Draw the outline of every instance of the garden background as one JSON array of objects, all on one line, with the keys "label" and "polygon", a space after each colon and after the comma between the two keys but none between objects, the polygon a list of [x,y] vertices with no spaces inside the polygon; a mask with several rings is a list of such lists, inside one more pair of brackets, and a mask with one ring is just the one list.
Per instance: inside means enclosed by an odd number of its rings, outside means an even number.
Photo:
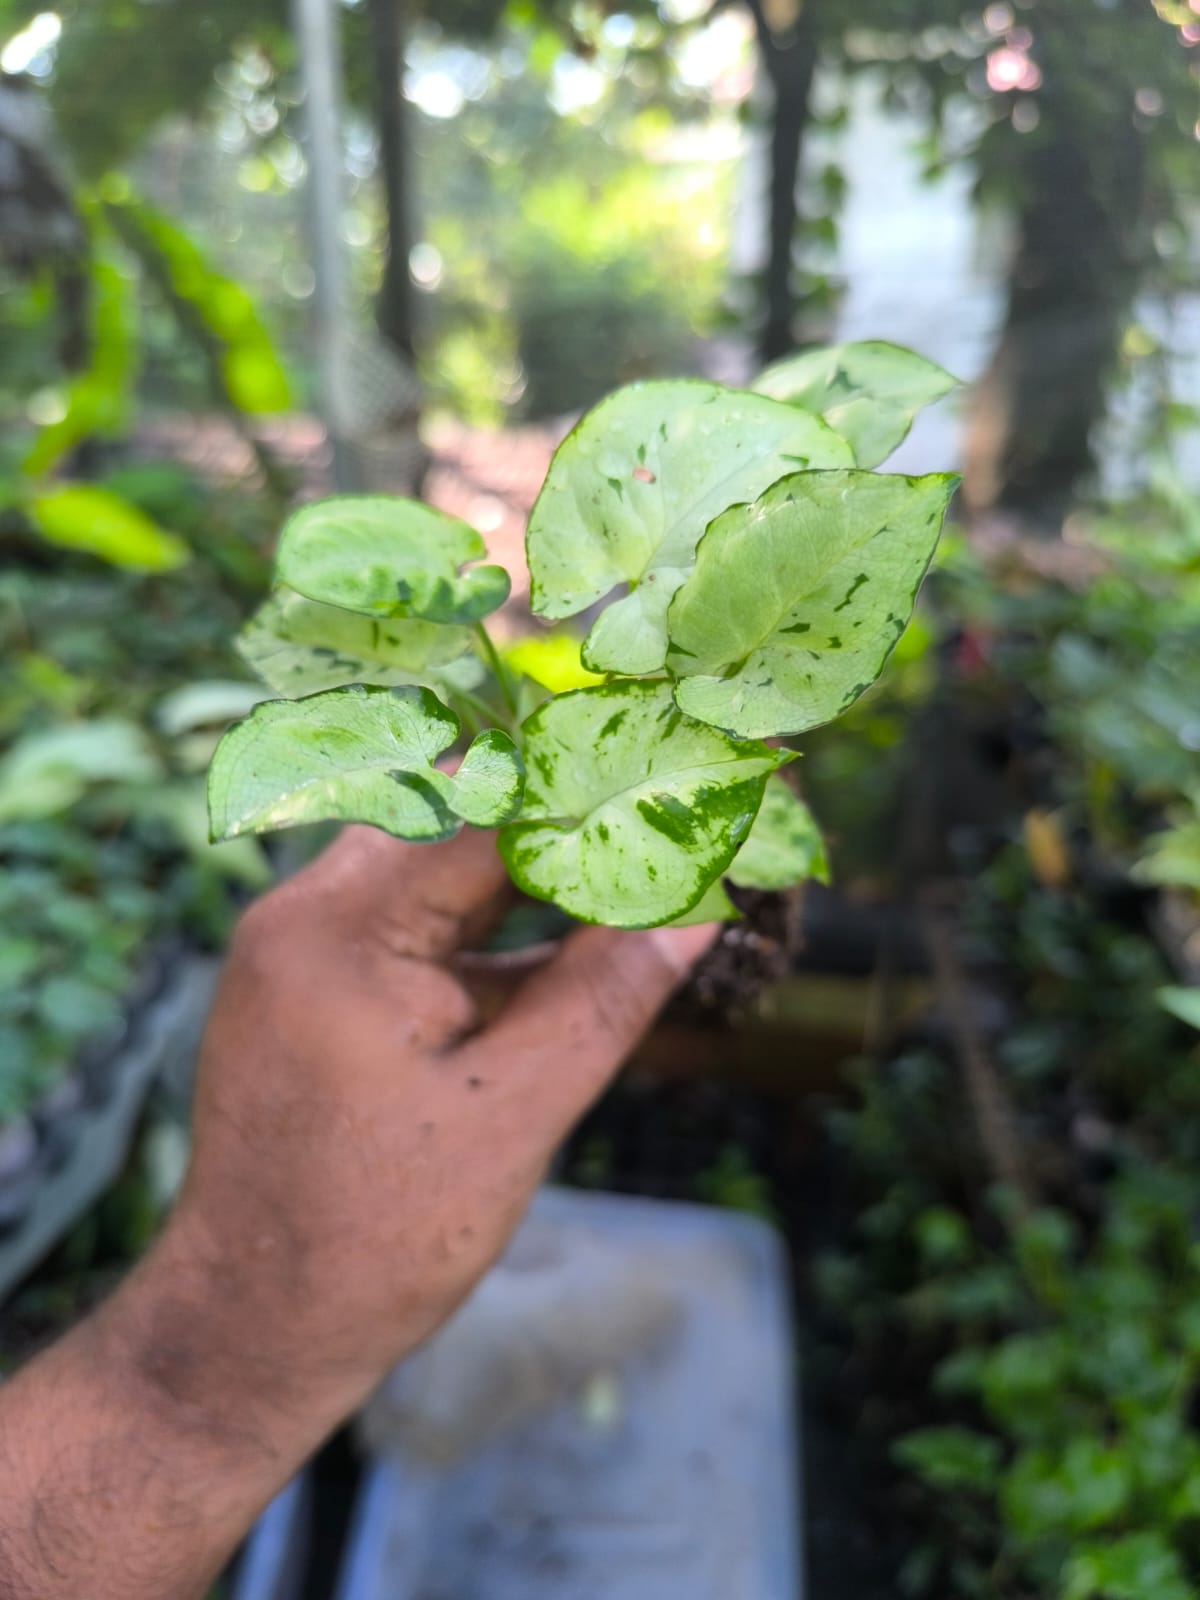
[{"label": "garden background", "polygon": [[[552,450],[579,412],[621,382],[687,372],[747,384],[766,362],[810,345],[871,337],[913,347],[964,381],[918,421],[892,468],[964,472],[953,522],[914,619],[881,682],[836,726],[804,739],[801,786],[826,831],[833,880],[786,905],[767,941],[772,983],[744,994],[736,969],[683,1001],[563,1154],[567,1182],[748,1208],[777,1220],[792,1247],[800,1312],[809,1583],[820,1600],[890,1596],[1174,1600],[1200,1595],[1200,421],[1200,0],[629,0],[359,0],[338,5],[345,105],[336,142],[312,122],[295,14],[283,0],[0,0],[0,1273],[0,1364],[13,1365],[100,1296],[152,1236],[187,1158],[186,1074],[149,1048],[198,1026],[214,965],[239,907],[318,842],[207,844],[202,774],[220,731],[258,698],[232,639],[266,589],[273,540],[288,504],[340,484],[418,493],[475,524],[510,563]],[[121,1129],[111,1167],[82,1173],[39,1260],[13,1253],[31,1212],[71,1168],[89,1117]],[[314,234],[307,209],[320,173],[337,180],[337,227]]]}]

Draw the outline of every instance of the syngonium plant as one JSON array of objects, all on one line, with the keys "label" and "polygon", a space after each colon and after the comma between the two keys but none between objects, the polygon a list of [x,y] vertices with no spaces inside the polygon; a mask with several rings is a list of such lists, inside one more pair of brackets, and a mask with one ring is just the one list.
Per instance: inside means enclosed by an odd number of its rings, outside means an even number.
[{"label": "syngonium plant", "polygon": [[[632,928],[734,916],[724,884],[779,890],[825,871],[822,840],[810,813],[780,773],[798,752],[775,742],[836,718],[875,680],[909,619],[957,480],[952,475],[900,476],[873,471],[906,435],[916,411],[954,386],[941,368],[888,344],[865,343],[806,353],[769,369],[750,392],[699,381],[647,381],[619,390],[588,413],[557,450],[529,520],[526,539],[533,614],[557,623],[600,608],[581,647],[560,629],[501,650],[483,623],[509,597],[510,581],[471,526],[417,502],[387,497],[337,497],[300,508],[282,530],[274,591],[239,638],[243,657],[281,698],[264,702],[225,735],[211,765],[208,800],[215,840],[324,819],[364,821],[408,840],[442,841],[464,825],[498,829],[499,850],[516,886],[582,920]],[[455,771],[438,762],[472,733]]]}]

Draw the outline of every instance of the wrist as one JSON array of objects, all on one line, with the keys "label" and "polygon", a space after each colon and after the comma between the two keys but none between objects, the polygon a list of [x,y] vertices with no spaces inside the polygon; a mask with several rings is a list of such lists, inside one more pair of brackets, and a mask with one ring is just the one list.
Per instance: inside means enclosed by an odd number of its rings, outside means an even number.
[{"label": "wrist", "polygon": [[258,1476],[268,1477],[267,1492],[271,1494],[360,1400],[367,1388],[319,1366],[311,1349],[303,1349],[303,1329],[289,1318],[289,1307],[219,1247],[198,1218],[177,1213],[150,1254],[93,1319],[90,1327],[101,1369],[114,1375],[114,1390],[155,1428],[186,1439],[196,1448],[221,1459],[224,1471],[234,1470],[245,1491]]},{"label": "wrist", "polygon": [[106,1304],[25,1368],[0,1395],[0,1594],[33,1600],[161,1600],[162,1595],[200,1596],[260,1512],[338,1420],[306,1398],[289,1409],[279,1380],[266,1381],[268,1353],[258,1349],[238,1308],[217,1304],[191,1233],[171,1226],[154,1250]]}]

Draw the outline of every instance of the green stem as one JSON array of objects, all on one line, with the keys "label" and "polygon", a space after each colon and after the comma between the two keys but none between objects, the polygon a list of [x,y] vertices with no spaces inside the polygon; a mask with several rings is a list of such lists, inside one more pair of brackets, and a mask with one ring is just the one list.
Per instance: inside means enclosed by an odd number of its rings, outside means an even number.
[{"label": "green stem", "polygon": [[496,718],[495,709],[470,691],[459,689],[450,693],[448,697],[453,703],[469,733],[475,735],[494,725]]},{"label": "green stem", "polygon": [[519,719],[518,702],[510,673],[503,661],[495,644],[483,623],[475,623],[474,632],[479,645],[482,658],[492,670],[515,725]]}]

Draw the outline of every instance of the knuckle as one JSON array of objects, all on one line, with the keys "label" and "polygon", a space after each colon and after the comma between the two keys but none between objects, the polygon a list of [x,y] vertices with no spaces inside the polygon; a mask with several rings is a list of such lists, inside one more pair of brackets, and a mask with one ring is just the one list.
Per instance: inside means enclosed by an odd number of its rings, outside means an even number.
[{"label": "knuckle", "polygon": [[457,942],[458,920],[454,913],[424,897],[414,894],[399,904],[385,904],[374,906],[362,924],[363,935],[372,941],[383,954],[391,958],[420,958],[428,948],[450,948]]},{"label": "knuckle", "polygon": [[294,936],[296,929],[295,909],[285,886],[261,897],[243,912],[236,925],[230,945],[231,958],[244,970],[260,978],[269,978],[277,975],[282,966],[281,957],[285,942]]},{"label": "knuckle", "polygon": [[450,1050],[474,1029],[478,1020],[475,1006],[463,986],[443,969],[422,963],[415,964],[407,985],[408,1008],[415,1026],[415,1042],[436,1052]]}]

